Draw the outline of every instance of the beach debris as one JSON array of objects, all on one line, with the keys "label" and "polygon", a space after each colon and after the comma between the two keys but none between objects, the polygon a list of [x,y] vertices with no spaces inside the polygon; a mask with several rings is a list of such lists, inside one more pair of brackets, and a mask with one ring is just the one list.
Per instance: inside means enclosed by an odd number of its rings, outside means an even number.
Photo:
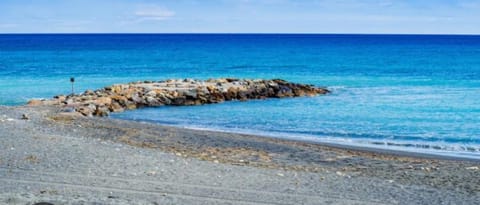
[{"label": "beach debris", "polygon": [[479,170],[480,168],[477,166],[474,166],[470,167],[466,167],[467,170]]},{"label": "beach debris", "polygon": [[277,176],[284,177],[284,174],[282,173],[277,173]]},{"label": "beach debris", "polygon": [[22,115],[21,119],[24,120],[29,120],[30,119],[27,114],[22,114]]},{"label": "beach debris", "polygon": [[45,105],[62,107],[65,111],[65,107],[69,108],[85,116],[108,116],[110,112],[119,112],[143,107],[166,106],[164,105],[183,106],[209,104],[235,100],[240,101],[245,101],[249,99],[281,98],[290,97],[312,96],[330,93],[329,90],[311,85],[294,83],[279,79],[268,80],[260,79],[256,80],[228,78],[219,78],[221,79],[197,80],[192,79],[176,80],[154,81],[142,81],[125,84],[117,84],[93,91],[88,90],[81,94],[74,94],[67,96],[62,95],[56,96],[49,100],[32,100],[28,102],[28,106],[38,106]]},{"label": "beach debris", "polygon": [[31,163],[38,163],[39,161],[38,157],[34,155],[28,155],[25,159],[25,160],[30,162]]},{"label": "beach debris", "polygon": [[351,178],[351,176],[339,171],[334,172],[336,173],[336,175],[348,178]]}]

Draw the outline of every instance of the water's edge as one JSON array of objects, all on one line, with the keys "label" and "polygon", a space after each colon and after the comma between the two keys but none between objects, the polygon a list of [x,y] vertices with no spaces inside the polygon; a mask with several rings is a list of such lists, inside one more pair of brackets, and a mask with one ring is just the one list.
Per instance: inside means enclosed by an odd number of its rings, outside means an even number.
[{"label": "water's edge", "polygon": [[315,144],[335,148],[357,151],[384,154],[402,157],[423,158],[427,159],[450,160],[480,162],[480,157],[465,155],[460,154],[462,153],[440,152],[420,152],[425,150],[395,148],[391,146],[386,147],[378,146],[374,144],[367,144],[343,143],[339,141],[328,140],[324,140],[312,136],[308,137],[304,136],[303,137],[278,133],[269,133],[255,130],[247,131],[240,131],[221,129],[206,128],[202,127],[188,126],[159,123],[154,121],[142,120],[137,120],[121,118],[117,118],[115,115],[108,117],[116,120],[129,121],[151,124],[178,129],[185,129],[197,131],[204,131],[216,133],[228,133],[265,138],[269,138],[283,140],[298,142],[302,142],[310,144]]},{"label": "water's edge", "polygon": [[[177,124],[169,122],[145,119],[136,119],[130,114],[143,110],[132,110],[121,113],[114,113],[108,117],[113,119],[155,124],[163,126],[194,130],[215,132],[230,133],[287,140],[298,141],[329,146],[334,147],[354,150],[380,153],[403,156],[455,160],[459,160],[480,161],[480,153],[461,150],[452,150],[437,148],[440,145],[432,144],[421,144],[421,142],[416,141],[406,142],[378,140],[363,139],[357,140],[346,137],[342,138],[337,136],[322,136],[305,134],[280,132],[249,129],[233,129],[225,127],[212,127],[192,124],[188,125],[184,124]],[[154,107],[149,108],[142,108],[145,109],[159,109]],[[243,103],[241,102],[228,102],[231,103]],[[205,105],[208,106],[216,106],[214,105]]]}]

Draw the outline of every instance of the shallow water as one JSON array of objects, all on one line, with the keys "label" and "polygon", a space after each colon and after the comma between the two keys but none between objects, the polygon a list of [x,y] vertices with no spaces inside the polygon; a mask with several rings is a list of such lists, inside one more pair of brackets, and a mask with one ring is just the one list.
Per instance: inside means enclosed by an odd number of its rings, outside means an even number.
[{"label": "shallow water", "polygon": [[228,103],[191,107],[167,107],[137,110],[113,115],[118,118],[150,121],[177,126],[252,133],[395,149],[406,149],[420,152],[439,153],[480,158],[480,40],[480,36],[422,36],[374,35],[173,35],[0,35],[0,104],[9,105],[21,104],[32,98],[47,98],[58,94],[70,92],[69,76],[76,76],[75,90],[96,89],[110,84],[142,80],[160,80],[170,78],[194,78],[205,79],[214,77],[265,78],[281,78],[292,81],[329,87],[333,92],[329,95],[310,98],[278,99]]}]

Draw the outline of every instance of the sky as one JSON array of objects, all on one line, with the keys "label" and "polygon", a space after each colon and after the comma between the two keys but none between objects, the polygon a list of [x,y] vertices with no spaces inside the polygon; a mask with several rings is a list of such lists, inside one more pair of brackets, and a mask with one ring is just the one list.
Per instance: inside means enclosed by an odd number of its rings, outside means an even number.
[{"label": "sky", "polygon": [[480,34],[480,0],[0,0],[0,33],[339,33],[414,34]]}]

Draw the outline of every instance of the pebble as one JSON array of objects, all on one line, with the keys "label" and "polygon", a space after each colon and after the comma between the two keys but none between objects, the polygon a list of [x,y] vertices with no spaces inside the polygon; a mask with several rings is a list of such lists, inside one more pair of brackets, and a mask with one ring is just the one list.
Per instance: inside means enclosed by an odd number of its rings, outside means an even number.
[{"label": "pebble", "polygon": [[21,118],[23,120],[28,120],[31,119],[27,116],[29,115],[23,114]]},{"label": "pebble", "polygon": [[156,175],[156,172],[154,171],[148,171],[146,172],[147,176],[151,176]]}]

